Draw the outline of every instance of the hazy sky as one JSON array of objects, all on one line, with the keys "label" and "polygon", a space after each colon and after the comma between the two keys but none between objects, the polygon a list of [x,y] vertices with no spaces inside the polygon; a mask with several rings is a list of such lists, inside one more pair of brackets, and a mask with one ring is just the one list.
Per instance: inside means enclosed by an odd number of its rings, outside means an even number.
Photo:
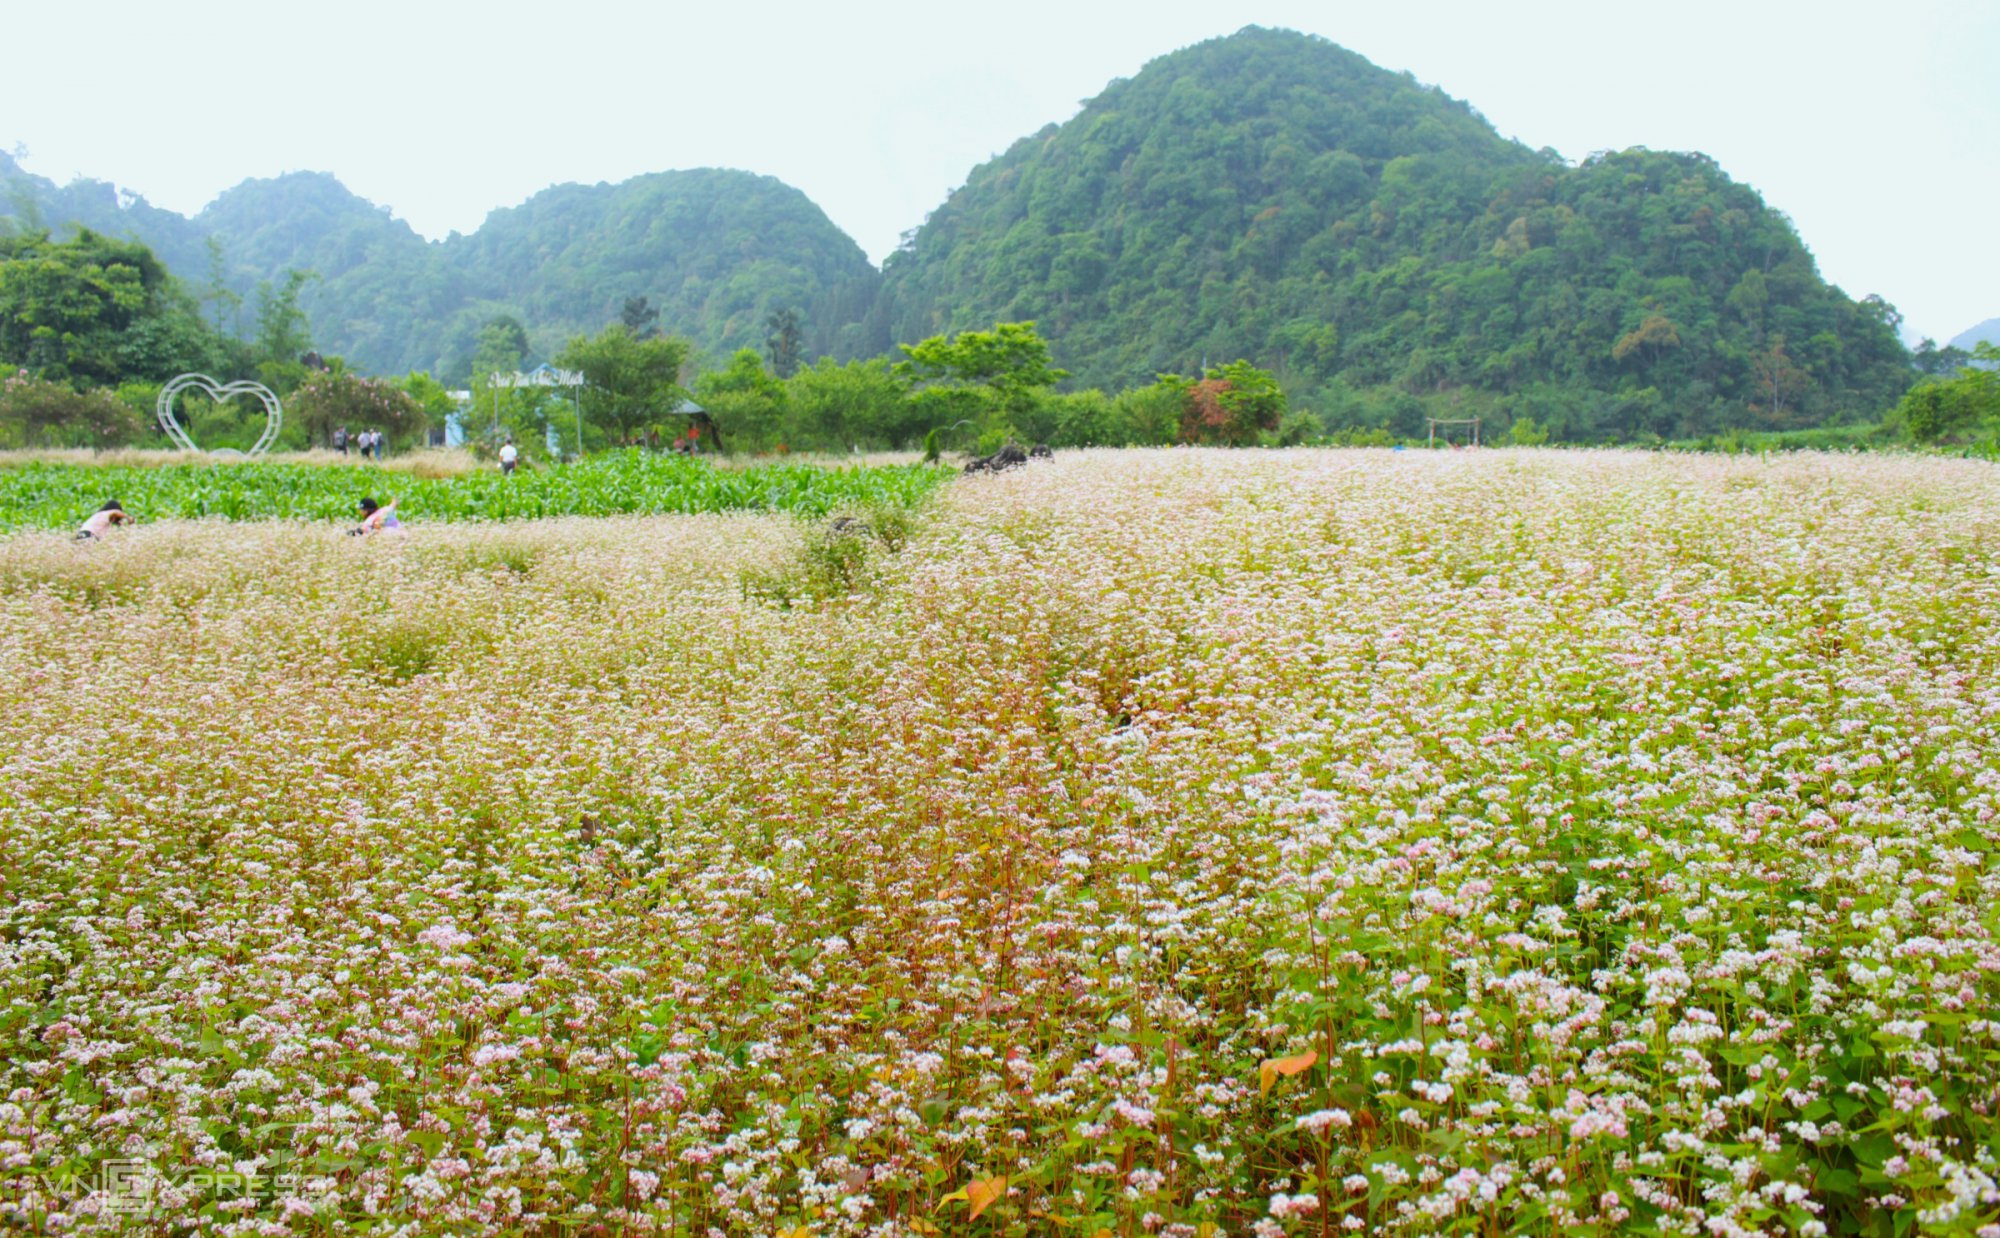
[{"label": "hazy sky", "polygon": [[333,6],[181,0],[114,1],[85,8],[44,3],[9,13],[0,94],[0,148],[20,150],[25,168],[62,183],[80,175],[109,181],[190,215],[240,179],[322,169],[431,237],[476,229],[486,214],[558,182],[616,181],[647,171],[723,165],[775,176],[803,190],[878,261],[979,163],[1165,52],[1254,23],[1310,31],[1472,103],[1505,135],[1570,157],[1630,146],[1703,151],[1791,217],[1828,278],[1856,297],[1879,292],[1907,315],[1906,333],[1946,339],[2000,312],[2000,3],[1995,0],[1731,0],[1645,5],[1421,0],[1161,0],[1124,4],[1030,0],[982,6],[864,0],[753,5],[606,2],[445,4],[364,0]]}]

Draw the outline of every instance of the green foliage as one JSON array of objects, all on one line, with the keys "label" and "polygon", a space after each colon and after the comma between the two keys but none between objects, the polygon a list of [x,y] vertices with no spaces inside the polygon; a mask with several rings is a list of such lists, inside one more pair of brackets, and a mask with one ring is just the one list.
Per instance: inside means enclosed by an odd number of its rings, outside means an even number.
[{"label": "green foliage", "polygon": [[481,458],[490,459],[506,439],[513,439],[521,456],[532,462],[548,458],[548,433],[553,425],[560,441],[574,449],[577,411],[572,393],[562,389],[543,387],[498,387],[482,378],[475,378],[470,406],[460,415],[467,448]]},{"label": "green foliage", "polygon": [[[1161,423],[1171,419],[1173,440],[1189,443],[1237,446],[1255,445],[1265,436],[1278,431],[1286,418],[1287,398],[1274,376],[1242,360],[1207,369],[1199,378],[1162,373],[1151,386],[1133,394],[1132,407],[1149,409]],[[1292,441],[1307,437],[1307,426],[1318,427],[1317,418],[1293,423]]]},{"label": "green foliage", "polygon": [[331,372],[311,374],[285,402],[289,421],[295,420],[312,443],[329,444],[334,428],[344,426],[351,431],[380,430],[388,435],[392,444],[406,445],[411,436],[426,429],[429,423],[425,406],[399,385],[346,372]]},{"label": "green foliage", "polygon": [[307,371],[301,360],[312,348],[310,331],[306,315],[299,305],[300,294],[310,280],[316,278],[313,272],[294,269],[286,272],[281,283],[260,285],[257,295],[257,330],[256,347],[260,356],[259,369],[265,384],[283,396],[304,381]]},{"label": "green foliage", "polygon": [[[1212,357],[1242,357],[1273,374],[1299,411],[1276,434],[1361,431],[1420,436],[1423,412],[1466,398],[1490,402],[1503,423],[1528,415],[1560,442],[1690,441],[1733,429],[1769,434],[1880,418],[1914,378],[1892,306],[1827,286],[1789,221],[1703,156],[1628,149],[1574,165],[1503,139],[1470,107],[1315,37],[1253,28],[1165,56],[978,169],[877,272],[804,195],[769,178],[710,169],[551,189],[435,246],[321,173],[245,182],[193,219],[0,169],[32,215],[130,231],[152,243],[170,269],[207,278],[203,302],[220,325],[248,291],[302,269],[324,272],[294,297],[332,349],[379,373],[425,368],[454,383],[557,351],[563,341],[629,315],[637,335],[661,324],[713,357],[757,347],[788,384],[810,356],[867,357],[890,352],[892,338],[953,348],[953,332],[1027,321],[1084,384],[1139,391],[1159,372],[1198,373]],[[106,266],[76,330],[40,336],[36,361],[0,327],[0,358],[83,386],[197,369],[248,374],[256,357],[191,363],[194,354],[226,352],[183,294],[160,294],[185,309],[110,327],[128,290]],[[964,356],[910,369],[935,383],[985,391],[979,422],[1045,437],[1068,421],[1089,437],[1151,432],[1055,406],[1044,384],[977,375]],[[811,415],[783,430],[787,442],[914,443],[946,412],[921,391],[838,426]],[[38,284],[21,271],[15,293],[54,313],[70,284]],[[1948,378],[1961,355],[1930,344],[1915,360],[1925,374]],[[265,377],[281,388],[302,377],[264,340]]]},{"label": "green foliage", "polygon": [[475,380],[487,380],[494,374],[506,374],[519,370],[529,353],[529,342],[525,328],[512,315],[501,315],[486,322],[479,330],[471,362],[471,372]]},{"label": "green foliage", "polygon": [[796,312],[787,306],[774,311],[766,318],[765,325],[768,333],[766,344],[772,370],[778,378],[785,379],[795,374],[803,361],[804,346],[802,325]]},{"label": "green foliage", "polygon": [[114,385],[129,378],[158,380],[213,362],[221,351],[191,303],[146,245],[112,240],[84,229],[71,240],[56,243],[45,231],[0,237],[0,365],[23,367],[45,378],[78,387]]},{"label": "green foliage", "polygon": [[307,519],[351,522],[357,496],[394,497],[405,521],[477,521],[576,515],[658,514],[742,510],[791,511],[817,517],[845,508],[893,509],[917,504],[951,476],[951,471],[918,466],[824,468],[797,463],[720,468],[703,458],[632,451],[600,454],[577,464],[504,476],[491,468],[453,477],[396,476],[394,495],[384,495],[385,474],[372,466],[303,464],[269,460],[232,463],[186,462],[144,467],[32,463],[0,471],[0,528],[70,528],[112,493],[135,518]]},{"label": "green foliage", "polygon": [[[785,609],[804,604],[823,604],[866,592],[876,584],[880,567],[880,554],[901,552],[916,529],[912,505],[875,502],[845,511],[829,520],[815,519],[805,531],[797,553],[790,561],[774,567],[745,570],[740,577],[745,596],[775,604]],[[945,471],[929,470],[936,477],[949,476]]]},{"label": "green foliage", "polygon": [[637,339],[649,339],[659,334],[659,309],[651,304],[649,298],[643,295],[627,297],[621,307],[620,320]]},{"label": "green foliage", "polygon": [[436,429],[445,425],[448,418],[458,412],[458,404],[447,388],[430,374],[422,371],[413,371],[402,379],[399,386],[421,409],[421,425],[428,429]]},{"label": "green foliage", "polygon": [[1045,439],[1053,422],[1044,414],[1051,387],[1069,376],[1051,364],[1048,346],[1030,321],[997,324],[991,331],[966,331],[951,337],[935,336],[913,345],[899,346],[907,358],[894,367],[895,376],[914,387],[911,405],[918,417],[936,428],[971,420],[979,425],[979,452],[987,454],[1009,441]]},{"label": "green foliage", "polygon": [[10,374],[0,381],[0,448],[75,447],[105,447],[126,445],[139,437],[146,423],[131,406],[104,390],[77,392],[65,384],[31,377],[24,371]]},{"label": "green foliage", "polygon": [[797,372],[785,383],[784,430],[780,445],[793,450],[816,449],[844,450],[851,446],[888,447],[915,442],[935,423],[928,419],[935,411],[918,399],[907,398],[904,384],[892,373],[888,362],[879,359],[841,363],[822,357],[818,362]]},{"label": "green foliage", "polygon": [[1286,410],[1286,395],[1272,375],[1240,359],[1208,370],[1197,380],[1163,374],[1158,384],[1179,393],[1181,400],[1180,437],[1183,442],[1239,446],[1255,445],[1263,435],[1278,430]]},{"label": "green foliage", "polygon": [[700,374],[694,388],[695,399],[715,421],[732,450],[769,450],[783,440],[786,387],[765,368],[763,357],[755,349],[738,349],[725,370]]},{"label": "green foliage", "polygon": [[[214,401],[198,391],[186,391],[176,399],[176,418],[202,450],[230,449],[243,452],[251,448],[266,431],[268,414],[259,400],[246,395],[223,401]],[[296,449],[307,446],[305,429],[295,421],[284,427],[279,446]]]},{"label": "green foliage", "polygon": [[899,346],[907,359],[897,364],[894,372],[911,382],[983,387],[992,393],[998,407],[1011,413],[1030,406],[1036,393],[1067,378],[1068,372],[1051,366],[1048,345],[1040,336],[1033,321],[999,323],[990,331],[965,331],[951,337],[935,336],[913,345]]},{"label": "green foliage", "polygon": [[628,298],[659,314],[639,325],[637,334],[658,325],[717,355],[765,344],[767,318],[785,306],[798,315],[802,357],[828,353],[846,357],[884,352],[889,344],[875,305],[879,277],[860,249],[800,192],[771,178],[738,171],[702,169],[641,176],[617,185],[565,185],[546,190],[518,207],[495,211],[476,233],[429,244],[389,212],[354,195],[328,174],[302,173],[244,181],[191,220],[141,203],[121,207],[107,185],[65,187],[0,167],[0,176],[52,221],[76,221],[106,233],[137,235],[153,247],[170,270],[201,285],[209,319],[234,326],[239,302],[292,269],[319,271],[298,297],[323,350],[347,356],[357,368],[381,374],[425,368],[454,385],[468,382],[480,329],[495,316],[510,315],[531,330],[519,356],[541,359],[574,335],[593,333],[620,317]]},{"label": "green foliage", "polygon": [[1462,390],[1507,397],[1558,389],[1574,397],[1562,417],[1542,418],[1556,440],[1613,442],[1698,435],[1729,424],[1768,429],[1880,417],[1910,381],[1892,309],[1874,297],[1857,303],[1824,283],[1788,221],[1702,156],[1633,151],[1595,156],[1577,167],[1502,139],[1468,107],[1317,38],[1255,28],[1170,54],[1104,91],[1068,123],[1037,133],[975,171],[884,268],[894,334],[908,339],[997,319],[1032,318],[1082,381],[1118,389],[1162,371],[1193,373],[1211,356],[1242,356],[1307,391],[1338,380],[1347,392],[1399,390],[1421,403]]},{"label": "green foliage", "polygon": [[583,414],[587,423],[600,432],[601,440],[623,446],[638,442],[645,430],[668,424],[672,410],[687,396],[680,384],[680,373],[692,350],[688,341],[670,335],[639,339],[623,322],[607,328],[595,336],[573,338],[557,358],[558,365],[581,372],[584,377]]},{"label": "green foliage", "polygon": [[1961,436],[1982,425],[2000,425],[2000,368],[2000,346],[1984,342],[1977,344],[1967,363],[1954,378],[1924,382],[1907,392],[1895,412],[1912,438],[1921,443],[1933,443]]},{"label": "green foliage", "polygon": [[1531,416],[1523,416],[1512,423],[1508,431],[1509,441],[1515,446],[1537,446],[1547,443],[1549,436],[1549,430],[1540,424]]}]

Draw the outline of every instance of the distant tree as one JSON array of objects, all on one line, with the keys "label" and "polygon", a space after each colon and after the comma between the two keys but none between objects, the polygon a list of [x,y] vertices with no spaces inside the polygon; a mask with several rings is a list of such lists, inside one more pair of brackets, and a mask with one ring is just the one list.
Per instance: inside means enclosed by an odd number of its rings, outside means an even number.
[{"label": "distant tree", "polygon": [[1752,356],[1752,365],[1758,399],[1750,404],[1752,412],[1760,413],[1766,422],[1774,428],[1784,426],[1798,398],[1808,389],[1811,382],[1810,376],[1796,364],[1786,350],[1783,334],[1772,334],[1765,347]]},{"label": "distant tree", "polygon": [[782,440],[782,422],[786,393],[784,385],[766,369],[761,355],[752,348],[738,349],[726,370],[703,373],[695,382],[694,396],[715,421],[735,449],[770,447]]},{"label": "distant tree", "polygon": [[343,425],[353,430],[378,429],[390,435],[392,441],[400,441],[428,425],[424,405],[392,381],[375,379],[343,371],[313,372],[295,389],[285,403],[288,420],[294,420],[305,430],[309,441],[327,443],[334,428]]},{"label": "distant tree", "polygon": [[651,305],[647,296],[641,295],[625,298],[621,311],[620,321],[638,340],[650,340],[659,334],[660,309]]},{"label": "distant tree", "polygon": [[[224,247],[222,241],[213,234],[204,239],[208,260],[208,282],[201,300],[210,311],[212,330],[217,334],[234,333],[239,321],[242,297],[228,286]],[[229,315],[230,321],[225,325],[225,314]]]},{"label": "distant tree", "polygon": [[128,444],[141,435],[144,422],[136,411],[103,389],[79,392],[60,382],[34,378],[21,371],[0,378],[0,449],[31,447],[107,447]]},{"label": "distant tree", "polygon": [[1531,416],[1523,416],[1513,421],[1508,430],[1509,441],[1515,446],[1538,446],[1547,442],[1549,437],[1549,429],[1540,424]]},{"label": "distant tree", "polygon": [[1284,392],[1273,376],[1246,361],[1239,360],[1206,370],[1199,380],[1168,374],[1160,377],[1159,385],[1180,395],[1180,437],[1183,442],[1243,446],[1257,444],[1261,434],[1278,430],[1287,407]]},{"label": "distant tree", "polygon": [[803,367],[785,383],[785,412],[780,442],[792,449],[817,448],[840,450],[859,444],[892,446],[920,439],[930,424],[907,397],[903,382],[893,374],[889,363],[881,358],[842,363],[823,357],[812,365]]},{"label": "distant tree", "polygon": [[764,325],[768,333],[766,345],[772,371],[779,380],[789,379],[797,371],[803,360],[803,331],[798,315],[791,308],[780,308],[768,316]]},{"label": "distant tree", "polygon": [[583,400],[584,417],[614,444],[634,442],[645,427],[661,422],[686,395],[680,384],[680,373],[691,352],[691,345],[681,338],[666,336],[640,340],[621,322],[592,337],[574,337],[555,360],[558,365],[581,372],[587,382]]},{"label": "distant tree", "polygon": [[418,404],[422,411],[421,426],[427,430],[434,430],[445,425],[447,420],[458,412],[459,404],[446,387],[428,372],[413,370],[398,383],[402,391]]},{"label": "distant tree", "polygon": [[308,318],[298,302],[304,286],[318,276],[310,271],[291,269],[280,284],[274,285],[268,281],[259,285],[256,312],[257,324],[256,349],[259,356],[258,371],[263,382],[281,394],[289,393],[302,382],[307,372],[302,359],[312,348]]},{"label": "distant tree", "polygon": [[1006,412],[1024,412],[1032,408],[1036,393],[1068,378],[1068,372],[1051,366],[1048,346],[1038,333],[1034,321],[997,324],[991,332],[968,331],[949,338],[942,335],[900,347],[907,359],[894,367],[897,375],[915,383],[945,383],[983,388],[992,394],[997,407]]},{"label": "distant tree", "polygon": [[1980,425],[2000,425],[2000,345],[1981,341],[1955,378],[1928,381],[1908,390],[1895,411],[1914,440],[1929,443],[1954,438]]},{"label": "distant tree", "polygon": [[170,378],[175,367],[208,360],[213,343],[194,306],[146,246],[81,230],[71,241],[55,242],[43,231],[0,238],[0,365],[12,365],[78,388],[115,385],[126,380]]},{"label": "distant tree", "polygon": [[511,316],[500,316],[488,321],[479,331],[472,361],[472,374],[476,380],[484,381],[494,373],[510,373],[519,369],[530,349],[527,333],[521,323]]},{"label": "distant tree", "polygon": [[1971,354],[1951,344],[1940,348],[1933,339],[1924,338],[1912,352],[1913,365],[1920,374],[1933,378],[1948,378],[1954,376],[1971,358]]},{"label": "distant tree", "polygon": [[1680,334],[1672,322],[1663,315],[1652,314],[1646,316],[1639,326],[1619,339],[1612,349],[1613,360],[1624,361],[1636,354],[1647,360],[1655,360],[1667,350],[1679,348],[1681,344]]}]

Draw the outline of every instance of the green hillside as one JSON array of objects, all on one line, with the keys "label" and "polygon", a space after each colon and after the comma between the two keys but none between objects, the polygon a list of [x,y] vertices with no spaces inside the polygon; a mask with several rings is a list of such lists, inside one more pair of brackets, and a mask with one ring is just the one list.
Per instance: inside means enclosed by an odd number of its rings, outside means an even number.
[{"label": "green hillside", "polygon": [[887,340],[863,336],[878,295],[879,276],[857,244],[837,229],[805,194],[770,177],[732,170],[702,169],[636,177],[615,186],[563,185],[541,192],[520,207],[494,211],[476,233],[444,242],[449,269],[468,295],[482,302],[513,305],[532,333],[565,335],[615,322],[626,297],[645,296],[661,311],[661,329],[686,335],[715,354],[764,344],[768,315],[790,307],[804,322],[809,352],[848,356],[885,349]]},{"label": "green hillside", "polygon": [[1696,434],[1729,425],[1776,427],[1879,414],[1907,382],[1907,358],[1881,305],[1856,303],[1825,284],[1788,221],[1701,156],[1628,151],[1576,166],[1501,139],[1471,108],[1316,37],[1254,28],[1167,55],[976,171],[885,266],[893,335],[904,340],[1011,319],[1035,319],[1078,382],[1118,387],[1222,358],[1251,357],[1332,407],[1364,390],[1394,394],[1474,407],[1501,395],[1571,437]]},{"label": "green hillside", "polygon": [[876,310],[880,277],[858,246],[799,191],[769,177],[718,169],[665,172],[610,185],[562,185],[543,191],[519,207],[494,211],[478,232],[431,243],[324,172],[248,180],[223,194],[192,220],[121,197],[111,185],[87,181],[60,188],[0,157],[0,213],[19,225],[66,230],[70,224],[146,242],[198,296],[211,289],[217,272],[239,303],[211,305],[240,328],[252,321],[256,288],[296,268],[316,274],[300,295],[317,346],[377,374],[424,369],[455,376],[469,364],[479,327],[496,316],[509,315],[525,324],[538,355],[551,355],[569,338],[617,320],[625,298],[643,296],[660,311],[660,329],[685,336],[716,355],[764,342],[768,314],[783,307],[800,316],[810,350],[849,356],[887,348]]},{"label": "green hillside", "polygon": [[1577,164],[1502,138],[1469,106],[1312,35],[1252,28],[1164,56],[972,173],[879,272],[804,194],[772,178],[718,168],[660,173],[612,185],[560,185],[491,215],[477,232],[432,243],[324,173],[243,182],[190,221],[94,181],[59,188],[0,157],[0,217],[55,229],[72,222],[151,245],[215,321],[250,324],[256,288],[301,268],[318,275],[300,294],[316,346],[373,373],[423,369],[462,380],[482,326],[503,315],[520,321],[537,356],[617,319],[627,298],[647,297],[662,330],[688,337],[715,358],[764,343],[773,310],[797,314],[807,356],[871,357],[932,335],[1032,318],[1075,385],[1122,389],[1242,357],[1269,369],[1328,428],[1380,426],[1414,435],[1437,409],[1534,419],[1561,440],[1692,438],[1734,428],[1781,429],[1880,418],[1913,376],[1889,306],[1827,286],[1789,220],[1702,155],[1627,150]]}]

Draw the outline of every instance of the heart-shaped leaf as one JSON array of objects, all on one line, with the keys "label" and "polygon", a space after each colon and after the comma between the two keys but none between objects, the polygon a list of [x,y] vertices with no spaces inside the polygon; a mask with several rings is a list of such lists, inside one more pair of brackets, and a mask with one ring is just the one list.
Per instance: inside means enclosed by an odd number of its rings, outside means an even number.
[{"label": "heart-shaped leaf", "polygon": [[156,415],[163,430],[174,444],[184,450],[201,451],[175,413],[176,400],[186,390],[200,390],[218,405],[240,395],[254,396],[262,405],[266,414],[266,425],[263,432],[246,454],[220,448],[211,454],[239,454],[253,457],[264,453],[275,441],[282,424],[282,407],[276,394],[260,383],[244,380],[222,384],[203,374],[184,374],[173,379],[163,387],[156,402]]}]

